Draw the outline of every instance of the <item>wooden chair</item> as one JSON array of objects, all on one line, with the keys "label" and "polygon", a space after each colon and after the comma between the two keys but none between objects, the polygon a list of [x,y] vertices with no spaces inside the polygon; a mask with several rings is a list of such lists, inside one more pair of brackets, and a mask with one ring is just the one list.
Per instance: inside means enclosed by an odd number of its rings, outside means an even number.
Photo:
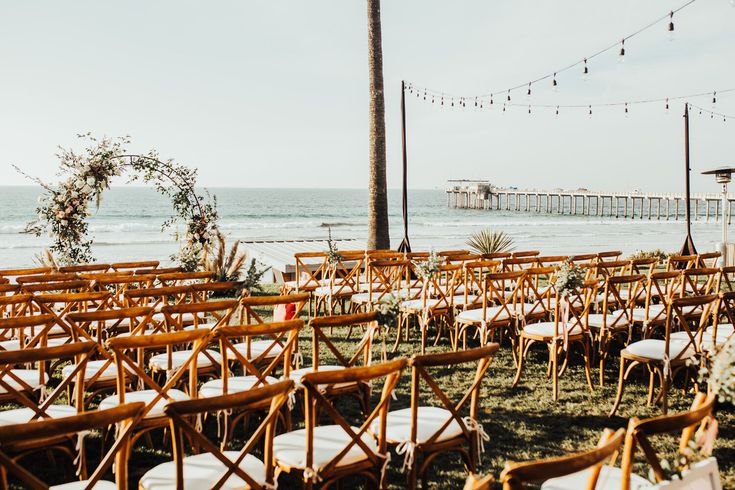
[{"label": "wooden chair", "polygon": [[29,315],[34,313],[33,302],[33,295],[26,293],[18,293],[19,286],[15,285],[0,285],[0,288],[7,286],[11,294],[0,296],[0,318],[11,318]]},{"label": "wooden chair", "polygon": [[162,324],[165,319],[161,311],[164,306],[175,305],[189,302],[191,298],[191,286],[171,286],[169,287],[156,287],[150,288],[132,289],[124,291],[121,298],[124,307],[149,307],[154,309],[156,313],[152,319],[156,323]]},{"label": "wooden chair", "polygon": [[611,474],[615,473],[615,468],[604,464],[608,461],[614,461],[626,435],[625,430],[621,429],[615,432],[610,429],[605,429],[598,444],[594,449],[570,455],[529,462],[517,463],[507,462],[499,478],[504,490],[524,490],[528,482],[546,482],[540,487],[557,490],[566,489],[571,490],[603,488],[608,489],[616,488],[614,484],[607,484]]},{"label": "wooden chair", "polygon": [[[591,334],[595,345],[599,363],[599,385],[604,386],[604,368],[609,352],[611,343],[617,339],[623,338],[626,346],[631,340],[633,320],[633,312],[635,308],[639,290],[644,284],[646,279],[645,275],[616,275],[614,276],[607,276],[604,282],[600,313],[589,313],[589,308],[584,319],[587,329]],[[622,292],[626,292],[624,299]]]},{"label": "wooden chair", "polygon": [[[118,337],[109,339],[106,344],[113,353],[117,369],[116,393],[103,399],[98,406],[102,409],[111,408],[129,402],[144,402],[143,418],[136,428],[135,434],[131,437],[130,448],[144,434],[158,428],[167,427],[168,420],[164,413],[164,408],[169,402],[196,399],[198,384],[197,367],[201,358],[206,355],[204,351],[210,338],[210,332],[202,329],[151,335],[135,335],[128,337]],[[163,359],[165,365],[156,366],[155,372],[165,374],[156,376],[158,382],[145,369],[154,358],[147,354],[159,352],[163,348],[166,352]],[[174,348],[193,346],[184,356],[176,356]],[[188,383],[182,377],[188,373]]]},{"label": "wooden chair", "polygon": [[696,267],[698,260],[698,255],[679,255],[675,254],[669,256],[666,261],[666,271],[684,270]]},{"label": "wooden chair", "polygon": [[[309,373],[324,371],[340,371],[351,367],[371,365],[373,342],[380,328],[377,322],[377,312],[369,312],[346,315],[330,316],[314,318],[310,323],[312,331],[312,345],[311,366],[305,366],[291,371],[290,376],[296,383],[297,387],[301,389],[301,378]],[[322,392],[326,397],[334,399],[343,396],[353,396],[357,398],[364,413],[368,411],[370,392],[370,385],[358,383],[340,383],[336,385],[322,386]],[[335,329],[350,330],[356,326],[366,326],[365,331],[361,340],[355,344],[354,350],[350,353],[336,347],[332,341],[331,336]],[[324,353],[333,357],[335,361],[324,362]]]},{"label": "wooden chair", "polygon": [[533,267],[526,270],[526,274],[523,279],[522,292],[523,302],[519,303],[516,313],[517,318],[523,325],[540,321],[546,321],[550,319],[554,311],[556,298],[553,286],[557,267]]},{"label": "wooden chair", "polygon": [[537,256],[537,263],[539,267],[558,267],[562,265],[569,257],[564,255],[558,255],[554,256]]},{"label": "wooden chair", "polygon": [[361,310],[366,311],[370,311],[374,306],[382,301],[390,294],[401,294],[404,288],[408,288],[410,276],[410,261],[403,259],[383,259],[379,260],[370,260],[366,267],[366,280],[367,292],[353,294],[351,298],[352,310],[354,312]]},{"label": "wooden chair", "polygon": [[524,270],[538,266],[538,258],[535,256],[527,256],[517,257],[513,256],[515,257],[505,259],[502,261],[503,267],[503,271],[507,272],[511,272]]},{"label": "wooden chair", "polygon": [[[553,291],[554,295],[553,301],[554,307],[553,320],[544,322],[526,324],[519,329],[516,356],[518,360],[517,371],[513,384],[514,388],[518,383],[521,377],[525,360],[532,345],[537,342],[544,343],[549,351],[547,375],[552,378],[552,391],[554,400],[558,400],[558,377],[565,371],[568,361],[571,344],[580,344],[583,353],[585,373],[590,390],[593,391],[590,369],[591,357],[590,349],[591,337],[585,321],[595,290],[596,282],[587,282],[584,287],[575,292],[571,292],[563,302],[554,287]],[[559,367],[559,359],[564,353],[564,363]],[[579,304],[584,305],[581,309],[574,306]]]},{"label": "wooden chair", "polygon": [[[202,329],[211,330],[217,326],[228,324],[233,316],[235,315],[239,304],[237,300],[221,300],[217,301],[194,303],[182,303],[174,305],[170,305],[162,307],[158,318],[162,319],[166,331],[179,331],[187,329]],[[155,314],[153,318],[157,318]]]},{"label": "wooden chair", "polygon": [[395,350],[401,338],[401,331],[404,330],[406,336],[405,340],[408,341],[411,320],[415,319],[421,334],[421,353],[425,352],[429,324],[433,322],[437,329],[435,345],[438,341],[443,330],[449,331],[451,343],[455,344],[452,327],[454,310],[454,296],[457,287],[462,284],[462,277],[463,269],[461,264],[447,264],[440,265],[437,275],[422,280],[420,298],[403,300],[400,305],[401,313],[396,334]]},{"label": "wooden chair", "polygon": [[93,287],[99,290],[105,290],[110,291],[116,304],[120,307],[124,307],[124,294],[129,291],[135,289],[147,289],[152,288],[156,279],[156,275],[142,275],[122,274],[112,274],[110,275],[99,276],[94,280]]},{"label": "wooden chair", "polygon": [[[192,484],[199,488],[212,488],[266,490],[275,488],[273,456],[273,440],[277,418],[293,386],[293,381],[286,380],[244,392],[204,399],[174,402],[166,406],[165,413],[170,418],[174,444],[173,461],[162,463],[146,472],[140,479],[139,486],[140,490],[151,490],[164,488],[191,488]],[[221,449],[201,432],[192,422],[211,412],[235,411],[243,413],[261,409],[264,405],[268,407],[267,414],[239,451]],[[186,456],[185,445],[189,440],[196,450],[196,454]],[[256,457],[253,453],[261,443],[264,447],[262,459]]]},{"label": "wooden chair", "polygon": [[597,262],[597,253],[589,253],[583,254],[572,255],[569,259],[573,264],[578,265],[584,264],[593,265]]},{"label": "wooden chair", "polygon": [[487,274],[498,272],[502,264],[499,260],[487,260],[483,259],[464,262],[463,271],[463,283],[460,290],[455,290],[454,301],[455,307],[465,310],[469,310],[482,307],[483,300],[481,294],[485,287],[484,282]]},{"label": "wooden chair", "polygon": [[459,339],[462,339],[463,348],[466,348],[466,337],[468,330],[474,329],[480,334],[480,344],[485,345],[489,340],[493,340],[495,334],[498,330],[501,334],[505,331],[514,334],[513,329],[517,311],[520,311],[520,304],[524,302],[522,295],[525,275],[525,270],[515,272],[503,272],[487,274],[484,279],[482,294],[482,307],[463,311],[455,316],[455,321],[454,350],[458,349]]},{"label": "wooden chair", "polygon": [[288,292],[293,291],[298,292],[311,292],[315,289],[322,286],[322,279],[328,277],[326,272],[328,267],[327,254],[324,252],[305,252],[294,254],[295,264],[295,280],[293,281],[284,283],[284,287]]},{"label": "wooden chair", "polygon": [[622,255],[622,251],[616,250],[614,251],[605,251],[597,253],[597,258],[598,262],[605,261],[615,261],[619,260],[620,256]]},{"label": "wooden chair", "polygon": [[[0,466],[3,476],[3,481],[7,486],[7,476],[12,475],[26,488],[38,489],[61,488],[73,488],[81,490],[112,488],[127,490],[128,486],[127,446],[134,426],[140,418],[144,407],[144,403],[129,403],[112,409],[86,412],[61,418],[41,420],[35,422],[0,426]],[[22,467],[19,462],[24,447],[43,446],[47,441],[60,439],[68,446],[81,445],[80,455],[84,454],[84,434],[95,429],[105,429],[113,424],[119,427],[115,442],[101,458],[93,473],[89,477],[85,476],[86,471],[82,472],[82,480],[50,488],[48,483],[40,480],[33,472]],[[114,464],[115,484],[102,479]]]},{"label": "wooden chair", "polygon": [[50,267],[36,267],[32,268],[27,268],[5,269],[0,269],[0,277],[8,279],[11,283],[15,283],[15,278],[21,276],[47,274],[53,273],[54,269]]},{"label": "wooden chair", "polygon": [[[702,339],[702,351],[708,355],[719,350],[735,333],[735,295],[735,291],[729,291],[719,293],[720,301],[720,305],[718,311],[718,319],[713,324],[705,330]],[[682,335],[684,332],[678,332],[671,335],[673,336]]]},{"label": "wooden chair", "polygon": [[716,399],[714,395],[707,395],[701,392],[696,394],[692,407],[689,411],[671,415],[667,415],[641,420],[633,418],[629,421],[620,473],[622,482],[621,489],[628,490],[635,484],[642,484],[648,481],[632,472],[636,449],[640,448],[648,464],[652,470],[657,482],[664,481],[665,475],[656,448],[651,443],[650,437],[660,434],[674,434],[681,431],[678,447],[678,452],[681,454],[688,450],[688,444],[697,431],[697,425],[700,430],[705,430],[713,422],[712,413]]},{"label": "wooden chair", "polygon": [[161,286],[165,287],[186,285],[209,282],[213,280],[215,273],[210,271],[195,271],[191,272],[157,273],[157,281]]},{"label": "wooden chair", "polygon": [[[323,371],[306,374],[300,379],[305,391],[305,428],[276,436],[273,442],[275,463],[285,472],[299,474],[304,482],[304,488],[311,489],[318,481],[324,486],[330,486],[335,482],[349,476],[363,476],[375,487],[385,488],[384,478],[389,459],[386,436],[386,424],[391,395],[407,362],[404,357],[376,365],[344,369],[336,371]],[[373,410],[367,413],[359,422],[359,426],[353,426],[334,405],[332,400],[323,391],[323,386],[350,385],[371,385],[381,378],[385,380],[378,400]],[[317,425],[317,417],[322,412],[333,423],[325,425]],[[375,420],[379,420],[376,441],[368,432]]]},{"label": "wooden chair", "polygon": [[697,260],[696,267],[707,268],[717,268],[718,264],[721,254],[718,250],[713,252],[703,253],[698,254]]},{"label": "wooden chair", "polygon": [[[36,314],[4,318],[0,318],[0,340],[0,349],[8,351],[18,350],[37,347],[47,347],[49,343],[48,335],[56,325],[55,316],[48,314]],[[52,345],[64,344],[68,342],[62,340],[61,342],[56,342],[52,341]]]},{"label": "wooden chair", "polygon": [[[495,343],[468,350],[435,354],[414,355],[409,362],[412,374],[410,407],[388,412],[386,424],[386,438],[389,445],[396,445],[397,453],[404,455],[403,471],[407,471],[408,488],[415,488],[419,477],[423,480],[423,488],[428,488],[428,473],[431,462],[438,456],[447,452],[455,452],[460,455],[469,473],[476,473],[487,436],[479,422],[478,410],[482,380],[499,345]],[[478,363],[470,386],[453,400],[439,385],[430,372],[431,368],[455,370],[458,366],[470,363]],[[431,403],[427,405],[421,398],[421,387],[424,383],[428,386]],[[373,421],[372,432],[378,434],[380,429],[378,421]]]},{"label": "wooden chair", "polygon": [[[633,368],[640,364],[646,366],[649,372],[649,383],[648,404],[653,403],[655,379],[658,375],[661,387],[655,401],[661,401],[663,414],[667,414],[669,386],[677,373],[688,367],[687,362],[701,351],[701,340],[711,318],[718,316],[719,299],[718,295],[709,295],[681,298],[674,298],[668,305],[667,309],[664,339],[644,339],[630,344],[620,352],[620,371],[617,395],[610,413],[611,417],[616,411],[621,401],[626,380]],[[694,307],[700,313],[694,331],[689,327],[691,319],[687,314]],[[671,337],[676,327],[686,333],[686,339]]]},{"label": "wooden chair", "polygon": [[333,265],[328,264],[320,286],[311,291],[315,301],[315,313],[322,311],[326,314],[331,315],[335,314],[335,305],[339,305],[341,313],[347,313],[346,304],[354,294],[361,291],[360,281],[365,259],[364,251],[340,251],[341,258]]},{"label": "wooden chair", "polygon": [[21,285],[45,283],[50,283],[55,282],[59,283],[63,282],[72,281],[79,279],[78,275],[74,273],[45,273],[47,274],[28,275],[16,277],[16,283]]},{"label": "wooden chair", "polygon": [[59,267],[59,272],[64,273],[90,273],[99,272],[103,273],[108,271],[110,268],[110,264],[98,263],[94,263],[90,264],[82,264],[78,265],[66,266]]},{"label": "wooden chair", "polygon": [[189,285],[192,296],[192,302],[205,302],[217,295],[221,298],[230,297],[239,297],[243,294],[241,290],[241,283],[233,281],[223,282],[207,281],[209,282],[193,283]]},{"label": "wooden chair", "polygon": [[526,251],[515,251],[511,252],[511,257],[514,258],[537,257],[540,255],[540,251],[534,250],[528,250]]},{"label": "wooden chair", "polygon": [[82,279],[75,279],[77,280],[28,283],[20,284],[19,292],[33,294],[43,292],[67,293],[82,292],[91,290],[91,285],[90,281]]},{"label": "wooden chair", "polygon": [[681,272],[677,271],[667,271],[663,272],[654,272],[649,275],[645,289],[645,301],[643,307],[636,306],[632,311],[633,322],[641,327],[642,336],[645,338],[650,337],[656,329],[665,325],[667,308],[669,303],[677,293],[680,287],[681,276]]}]

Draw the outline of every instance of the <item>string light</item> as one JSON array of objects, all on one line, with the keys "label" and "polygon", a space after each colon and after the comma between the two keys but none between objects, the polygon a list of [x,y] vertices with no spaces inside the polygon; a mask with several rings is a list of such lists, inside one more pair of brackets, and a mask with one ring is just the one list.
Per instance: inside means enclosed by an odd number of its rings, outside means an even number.
[{"label": "string light", "polygon": [[626,119],[628,116],[629,111],[628,107],[628,103],[626,101],[625,105],[625,109],[624,110]]},{"label": "string light", "polygon": [[620,49],[618,61],[621,63],[625,61],[625,39],[623,38],[621,42],[621,49]]},{"label": "string light", "polygon": [[529,104],[528,109],[528,113],[530,116],[531,112],[531,107]]},{"label": "string light", "polygon": [[693,4],[697,0],[686,0],[684,4],[647,24],[635,31],[625,36],[617,38],[618,40],[604,48],[592,53],[577,61],[556,70],[545,75],[523,83],[500,90],[494,90],[488,93],[474,95],[480,98],[487,98],[507,92],[507,101],[510,102],[510,92],[528,86],[547,79],[552,79],[552,87],[556,88],[558,84],[557,75],[565,71],[576,69],[581,65],[583,74],[586,79],[590,74],[589,62],[593,59],[615,49],[619,55],[619,60],[623,62],[624,54],[624,45],[626,41],[656,26],[662,22],[668,20],[669,33],[673,33],[673,14],[677,13]]},{"label": "string light", "polygon": [[670,21],[668,27],[668,37],[669,41],[673,41],[675,36],[675,31],[674,26],[673,19],[674,11],[670,12]]},{"label": "string light", "polygon": [[670,99],[666,98],[665,109],[668,115],[669,109],[669,100]]},{"label": "string light", "polygon": [[528,87],[527,96],[531,96],[531,84],[529,81]]},{"label": "string light", "polygon": [[560,115],[559,114],[559,107],[557,104],[556,111],[556,116]]},{"label": "string light", "polygon": [[716,92],[717,91],[713,92],[712,104],[715,105],[716,103]]},{"label": "string light", "polygon": [[592,113],[592,106],[590,105],[587,107],[589,108],[589,112],[588,114],[591,119]]}]

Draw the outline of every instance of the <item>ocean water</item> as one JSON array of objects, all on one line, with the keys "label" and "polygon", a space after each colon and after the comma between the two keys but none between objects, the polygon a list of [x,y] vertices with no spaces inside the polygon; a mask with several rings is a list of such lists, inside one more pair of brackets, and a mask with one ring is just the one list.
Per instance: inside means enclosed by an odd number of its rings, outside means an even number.
[{"label": "ocean water", "polygon": [[[623,219],[495,211],[454,209],[446,207],[446,196],[443,190],[414,190],[409,193],[410,238],[413,249],[446,249],[463,247],[469,234],[487,227],[503,230],[514,237],[517,249],[538,249],[547,254],[567,254],[619,249],[626,253],[657,248],[673,252],[682,246],[685,231],[683,222],[671,220]],[[273,189],[211,188],[210,192],[217,196],[221,229],[231,240],[308,239],[327,239],[327,226],[331,226],[334,237],[365,239],[367,230],[366,221],[367,191],[352,189]],[[115,187],[105,193],[100,207],[89,220],[95,258],[104,262],[137,259],[158,259],[164,261],[179,248],[172,235],[176,228],[161,232],[161,224],[171,213],[170,202],[151,189],[143,187]],[[25,224],[34,217],[40,187],[0,187],[0,268],[33,265],[35,256],[51,241],[48,237],[37,237],[23,232]],[[721,226],[713,221],[709,223],[698,222],[693,225],[693,237],[699,250],[712,250],[721,233]],[[389,201],[392,246],[397,246],[402,238],[400,190],[390,190]]]}]

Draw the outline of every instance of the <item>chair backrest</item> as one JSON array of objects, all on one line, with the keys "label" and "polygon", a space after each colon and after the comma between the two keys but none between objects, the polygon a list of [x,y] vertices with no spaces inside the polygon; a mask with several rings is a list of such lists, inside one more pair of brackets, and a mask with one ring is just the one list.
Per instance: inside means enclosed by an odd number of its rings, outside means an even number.
[{"label": "chair backrest", "polygon": [[193,325],[195,329],[202,328],[211,329],[221,325],[227,325],[234,314],[235,314],[239,304],[237,300],[223,300],[219,301],[171,305],[161,308],[164,317],[165,329],[168,331],[178,331],[183,330],[185,326]]},{"label": "chair backrest", "polygon": [[[462,278],[463,268],[461,264],[457,263],[439,265],[438,273],[425,279],[424,287],[422,289],[421,299],[423,308],[429,308],[433,310],[442,310],[452,308],[454,304],[454,297],[456,289],[462,285]],[[427,301],[432,298],[431,304]]]},{"label": "chair backrest", "polygon": [[[702,351],[702,342],[706,329],[713,318],[717,319],[720,300],[720,296],[714,293],[709,295],[679,298],[675,298],[668,304],[665,335],[665,359],[676,360],[683,358],[692,347],[697,353]],[[677,345],[672,347],[671,336],[676,330],[687,333],[681,340],[677,340]]]},{"label": "chair backrest", "polygon": [[331,264],[327,263],[326,274],[324,286],[329,287],[331,294],[336,295],[346,294],[359,291],[360,287],[361,276],[365,262],[365,255],[364,251],[339,251],[340,257],[335,264]]},{"label": "chair backrest", "polygon": [[77,279],[76,280],[47,282],[27,283],[20,285],[20,291],[28,293],[49,292],[65,293],[80,292],[90,290],[91,284],[89,280]]},{"label": "chair backrest", "polygon": [[[241,283],[233,281],[221,282],[216,282],[214,280],[207,282],[193,283],[188,286],[191,288],[193,302],[205,302],[216,294],[222,295],[239,292],[241,287]],[[229,296],[234,298],[234,294]]]},{"label": "chair backrest", "polygon": [[16,277],[16,282],[23,285],[30,284],[73,281],[79,278],[76,273],[51,273],[47,274],[28,275]]},{"label": "chair backrest", "polygon": [[126,290],[122,293],[122,302],[125,307],[150,307],[155,309],[159,309],[165,306],[179,304],[188,302],[191,294],[191,286],[170,286],[168,287],[159,287],[132,289]]},{"label": "chair backrest", "polygon": [[65,318],[66,322],[72,326],[76,331],[88,332],[98,343],[102,344],[106,338],[114,336],[119,333],[125,332],[131,335],[139,335],[145,333],[152,324],[151,319],[155,309],[148,307],[131,307],[129,308],[120,308],[82,312],[69,313]]},{"label": "chair backrest", "polygon": [[522,270],[538,266],[537,256],[527,256],[517,257],[513,256],[515,257],[504,259],[503,262],[503,270],[509,272]]},{"label": "chair backrest", "polygon": [[524,279],[527,273],[526,271],[522,271],[491,273],[486,275],[482,295],[483,320],[487,323],[491,323],[499,319],[509,321],[515,317],[516,306],[524,302]]},{"label": "chair backrest", "polygon": [[309,301],[310,296],[309,293],[297,293],[295,294],[264,296],[247,296],[240,299],[240,307],[239,323],[248,325],[253,324],[261,324],[266,323],[259,312],[257,310],[263,308],[269,309],[272,308],[275,316],[276,307],[294,304],[294,309],[292,318],[297,319]]},{"label": "chair backrest", "polygon": [[[31,410],[33,414],[29,420],[34,420],[53,417],[47,411],[73,383],[81,385],[88,360],[97,349],[97,344],[93,342],[77,342],[59,346],[30,348],[18,350],[0,351],[0,386],[3,391],[0,395],[0,400],[6,403],[10,402],[18,404]],[[35,390],[44,390],[48,381],[48,367],[53,361],[74,359],[75,366],[69,374],[63,378],[50,394],[38,397],[32,395]],[[38,378],[32,379],[19,376],[15,370],[16,366],[27,366],[33,365]],[[79,411],[83,405],[83,395],[82,390],[76,390],[74,403]]]},{"label": "chair backrest", "polygon": [[[719,293],[720,303],[717,313],[717,319],[713,322],[712,329],[712,336],[713,346],[716,347],[723,342],[718,341],[718,325],[721,323],[727,323],[731,325],[735,325],[735,291],[728,291]],[[720,321],[721,319],[725,321]]]},{"label": "chair backrest", "polygon": [[605,429],[598,444],[594,449],[569,455],[541,460],[519,463],[507,462],[500,478],[503,485],[503,490],[524,490],[526,483],[543,481],[572,474],[587,469],[591,469],[587,482],[586,488],[590,490],[595,489],[602,465],[614,458],[623,442],[626,433],[623,428],[615,432],[610,429]]},{"label": "chair backrest", "polygon": [[495,252],[486,254],[482,254],[482,259],[485,260],[500,260],[504,259],[509,258],[513,255],[512,254],[509,250],[505,252]]},{"label": "chair backrest", "polygon": [[0,269],[0,277],[8,278],[11,282],[15,282],[14,278],[20,276],[46,274],[54,273],[54,269],[50,267],[37,267],[33,268],[27,268],[5,269]]},{"label": "chair backrest", "polygon": [[689,269],[690,268],[696,267],[698,259],[698,255],[681,255],[675,254],[669,256],[666,261],[666,270],[668,271]]},{"label": "chair backrest", "polygon": [[19,286],[15,285],[0,285],[0,288],[7,286],[12,294],[0,296],[0,318],[8,318],[27,315],[33,313],[33,295],[27,293],[21,294],[17,294]]},{"label": "chair backrest", "polygon": [[162,273],[157,274],[157,280],[163,287],[168,286],[185,285],[206,282],[213,280],[215,273],[210,271],[194,271],[190,272],[184,272]]},{"label": "chair backrest", "polygon": [[[184,473],[184,442],[190,442],[200,451],[212,454],[227,469],[210,488],[221,488],[224,483],[236,477],[244,481],[243,486],[254,490],[266,490],[274,487],[273,441],[278,417],[293,388],[293,380],[285,380],[270,385],[254,388],[244,392],[202,399],[171,402],[163,410],[171,420],[174,448],[174,459],[176,471],[176,488],[185,488]],[[221,449],[198,430],[192,421],[207,413],[234,410],[242,412],[260,410],[265,403],[269,403],[269,408],[263,419],[245,443],[234,460],[224,455]],[[242,469],[241,463],[246,456],[255,450],[257,445],[262,444],[264,448],[262,460],[265,468],[265,485],[260,483]]]},{"label": "chair backrest", "polygon": [[464,264],[464,296],[463,307],[466,309],[473,309],[481,306],[483,301],[482,292],[485,288],[485,278],[487,274],[498,272],[502,264],[499,260],[484,260],[471,261]]},{"label": "chair backrest", "polygon": [[[326,351],[330,353],[335,357],[338,364],[345,367],[354,367],[361,363],[366,366],[372,363],[372,343],[380,328],[377,321],[377,313],[373,312],[344,315],[326,316],[314,318],[310,323],[312,331],[312,367],[317,372],[321,361],[321,346],[326,347]],[[363,338],[356,344],[352,354],[345,352],[345,347],[337,348],[332,341],[333,335],[331,335],[332,329],[345,328],[349,329],[359,325],[367,325]]]},{"label": "chair backrest", "polygon": [[[49,314],[27,315],[5,318],[0,318],[0,338],[11,340],[16,345],[18,349],[23,349],[39,347],[46,347],[49,333],[56,323],[54,315]],[[15,350],[11,348],[6,350]]]},{"label": "chair backrest", "polygon": [[327,277],[327,270],[328,262],[326,252],[304,252],[294,254],[295,262],[295,268],[296,290],[298,292],[310,291],[321,286],[321,280]]},{"label": "chair backrest", "polygon": [[[117,385],[116,389],[119,403],[125,403],[125,394],[129,385],[127,381],[128,377],[133,377],[138,379],[139,384],[155,391],[156,395],[145,404],[144,415],[149,413],[161,400],[174,400],[169,392],[177,386],[185,373],[189,372],[188,387],[188,394],[190,398],[196,398],[198,385],[197,368],[200,353],[205,354],[213,365],[217,365],[219,361],[211,358],[205,350],[207,344],[211,337],[209,330],[199,329],[170,333],[111,338],[107,342],[107,346],[112,350],[117,368]],[[162,385],[157,382],[146,372],[145,367],[146,354],[152,352],[159,352],[164,348],[167,356],[166,376]],[[172,357],[174,351],[182,346],[191,346],[187,353],[186,359],[174,365]]]},{"label": "chair backrest", "polygon": [[408,287],[410,280],[410,261],[405,259],[392,259],[388,260],[370,260],[367,265],[366,277],[366,281],[368,289],[368,303],[373,304],[379,302],[392,293],[398,294],[404,288]]},{"label": "chair backrest", "polygon": [[94,286],[98,289],[107,290],[111,292],[119,306],[123,306],[123,294],[129,290],[136,289],[147,289],[152,288],[156,279],[155,275],[112,274],[98,277],[94,280]]},{"label": "chair backrest", "polygon": [[679,292],[680,297],[688,296],[705,295],[719,292],[720,286],[720,270],[716,268],[689,268],[682,272],[681,286]]},{"label": "chair backrest", "polygon": [[[657,272],[652,272],[649,276],[645,290],[646,294],[645,301],[645,322],[649,324],[664,324],[666,317],[667,307],[681,286],[681,272],[676,270],[671,271]],[[652,308],[653,305],[660,305],[659,309]]]},{"label": "chair backrest", "polygon": [[537,256],[537,262],[539,267],[545,267],[560,266],[570,257],[563,255],[551,255],[547,256]]},{"label": "chair backrest", "polygon": [[[305,457],[305,467],[317,476],[329,474],[336,469],[347,453],[357,446],[362,450],[374,467],[381,468],[386,458],[387,448],[386,430],[388,409],[392,393],[408,361],[404,357],[383,363],[365,367],[357,367],[333,371],[323,371],[307,373],[301,379],[305,392],[304,413],[306,442]],[[382,378],[385,379],[379,398],[374,407],[361,421],[359,428],[355,430],[352,424],[345,419],[343,412],[334,406],[334,401],[325,396],[319,387],[344,383],[359,383],[368,384]],[[318,468],[314,468],[314,429],[317,425],[318,417],[322,414],[335,424],[341,427],[351,440],[335,457]],[[377,452],[362,439],[376,419],[380,428],[375,435],[377,439]]]},{"label": "chair backrest", "polygon": [[713,252],[701,253],[698,256],[696,267],[707,268],[712,268],[717,267],[717,263],[721,256],[721,254],[718,250]]},{"label": "chair backrest", "polygon": [[0,467],[5,471],[22,482],[24,488],[36,490],[45,490],[50,488],[48,484],[42,481],[31,471],[22,467],[9,451],[15,446],[22,447],[29,444],[67,435],[72,443],[81,438],[80,434],[96,429],[105,429],[111,426],[119,426],[114,442],[102,456],[93,474],[83,482],[78,482],[76,488],[83,490],[92,490],[115,463],[115,477],[118,490],[124,490],[128,488],[127,476],[128,444],[134,427],[141,418],[144,407],[142,401],[118,406],[110,409],[85,412],[73,416],[19,424],[0,426]]},{"label": "chair backrest", "polygon": [[531,321],[537,318],[546,318],[554,309],[555,294],[554,285],[554,278],[558,267],[548,266],[546,267],[534,267],[525,270],[526,274],[523,280],[523,286],[522,296],[524,300],[520,305],[520,314],[525,321]]},{"label": "chair backrest", "polygon": [[659,259],[656,257],[651,257],[647,258],[632,259],[630,262],[630,274],[641,274],[650,275],[655,269],[659,262]]},{"label": "chair backrest", "polygon": [[622,255],[622,251],[616,250],[614,251],[605,251],[597,253],[597,258],[598,262],[601,261],[615,261],[619,260],[620,256]]},{"label": "chair backrest", "polygon": [[[231,362],[241,364],[246,375],[256,376],[257,380],[254,386],[268,384],[267,377],[274,377],[274,373],[280,368],[284,378],[288,378],[291,368],[292,358],[298,346],[298,335],[304,324],[302,320],[291,320],[285,322],[267,323],[256,325],[238,325],[217,327],[214,332],[214,338],[219,341],[222,360],[221,366],[222,372],[223,393],[227,395],[228,385],[228,379],[231,374]],[[272,342],[269,346],[261,351],[253,352],[250,348],[252,339],[266,338]],[[236,344],[234,340],[242,340],[241,344]]]},{"label": "chair backrest", "polygon": [[586,254],[580,254],[574,255],[569,258],[570,262],[578,265],[581,264],[594,264],[597,260],[597,253],[588,253]]},{"label": "chair backrest", "polygon": [[111,269],[115,271],[119,271],[141,269],[155,269],[159,266],[159,261],[131,261],[129,262],[122,262],[112,263],[110,266]]},{"label": "chair backrest", "polygon": [[646,280],[646,276],[642,274],[632,274],[630,275],[618,275],[606,277],[603,289],[602,318],[602,329],[614,328],[621,327],[625,325],[632,325],[633,321],[633,311],[637,306],[637,302],[641,289],[645,286]]},{"label": "chair backrest", "polygon": [[681,432],[678,449],[680,453],[687,449],[689,441],[694,435],[698,425],[703,429],[712,422],[711,418],[716,396],[698,393],[695,398],[691,410],[673,415],[665,415],[643,420],[632,418],[629,423],[625,443],[621,467],[622,477],[622,490],[629,490],[636,449],[640,447],[657,481],[662,481],[665,477],[657,452],[649,438],[654,435],[667,433],[671,434]]},{"label": "chair backrest", "polygon": [[516,258],[532,257],[536,257],[540,255],[540,251],[534,250],[529,250],[525,251],[515,251],[511,252],[511,257]]},{"label": "chair backrest", "polygon": [[[492,343],[485,346],[462,351],[433,354],[413,355],[409,362],[412,374],[411,383],[411,425],[410,440],[415,443],[418,441],[418,408],[424,404],[420,396],[422,383],[429,387],[428,393],[433,403],[438,402],[439,406],[450,413],[450,417],[429,437],[421,443],[428,444],[433,443],[439,439],[452,422],[457,422],[467,440],[472,441],[473,432],[478,430],[478,411],[481,383],[496,351],[500,348],[498,343]],[[468,388],[457,395],[451,395],[444,389],[440,385],[430,372],[430,368],[445,368],[456,369],[455,366],[469,363],[478,363],[473,379]],[[456,386],[451,387],[456,390]]]},{"label": "chair backrest", "polygon": [[728,291],[735,291],[735,266],[726,266],[720,268],[721,274],[721,289]]},{"label": "chair backrest", "polygon": [[594,267],[596,276],[603,279],[608,277],[627,274],[630,266],[630,262],[626,260],[609,260],[605,261],[597,261]]},{"label": "chair backrest", "polygon": [[102,263],[93,263],[91,264],[84,264],[68,266],[64,266],[59,268],[59,272],[64,273],[78,273],[101,272],[105,272],[110,269],[110,265]]}]

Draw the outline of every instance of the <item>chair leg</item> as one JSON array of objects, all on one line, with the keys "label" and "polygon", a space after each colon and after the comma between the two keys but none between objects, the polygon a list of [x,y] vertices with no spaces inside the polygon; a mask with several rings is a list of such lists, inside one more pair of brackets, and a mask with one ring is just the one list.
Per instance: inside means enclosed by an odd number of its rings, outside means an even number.
[{"label": "chair leg", "polygon": [[587,338],[583,338],[582,343],[583,350],[584,356],[584,366],[587,382],[591,392],[595,392],[594,391],[593,383],[591,379],[591,373],[590,344]]},{"label": "chair leg", "polygon": [[558,348],[556,342],[552,342],[552,347],[550,350],[550,354],[552,357],[552,381],[553,397],[554,401],[558,401]]},{"label": "chair leg", "polygon": [[518,359],[517,372],[515,378],[513,382],[512,387],[516,387],[521,377],[523,368],[524,354],[523,349],[524,351],[524,346],[525,342],[523,336],[520,336],[518,343]]}]

